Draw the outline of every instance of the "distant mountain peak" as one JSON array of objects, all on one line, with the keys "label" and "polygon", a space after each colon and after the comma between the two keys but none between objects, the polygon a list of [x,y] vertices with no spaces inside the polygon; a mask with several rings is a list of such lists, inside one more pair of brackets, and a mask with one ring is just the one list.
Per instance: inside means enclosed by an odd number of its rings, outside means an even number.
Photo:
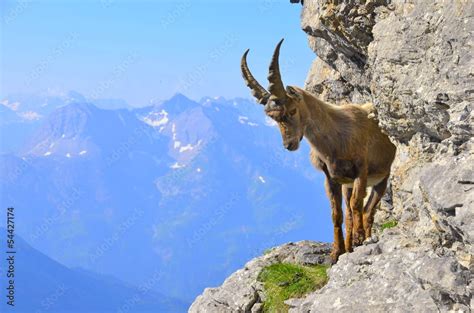
[{"label": "distant mountain peak", "polygon": [[184,95],[180,93],[176,93],[175,95],[168,100],[165,101],[156,106],[160,110],[164,110],[168,113],[173,114],[179,114],[184,112],[190,109],[201,106],[200,105],[200,104],[190,99]]},{"label": "distant mountain peak", "polygon": [[184,94],[178,92],[174,94],[168,101],[192,101],[192,100],[184,95]]},{"label": "distant mountain peak", "polygon": [[59,109],[60,110],[67,110],[65,111],[72,110],[76,110],[87,111],[87,112],[96,110],[100,110],[98,107],[91,103],[86,101],[77,101],[73,100],[64,106]]},{"label": "distant mountain peak", "polygon": [[81,94],[78,92],[72,90],[68,92],[66,96],[66,100],[68,103],[77,102],[87,102],[85,97]]}]

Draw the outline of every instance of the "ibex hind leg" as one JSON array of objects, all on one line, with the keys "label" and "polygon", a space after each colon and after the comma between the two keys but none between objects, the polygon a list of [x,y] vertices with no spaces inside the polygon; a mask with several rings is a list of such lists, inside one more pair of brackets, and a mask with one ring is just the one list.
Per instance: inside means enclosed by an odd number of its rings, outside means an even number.
[{"label": "ibex hind leg", "polygon": [[353,222],[352,211],[350,205],[350,199],[352,194],[352,190],[349,186],[343,185],[342,190],[343,195],[345,202],[345,248],[346,252],[352,252],[352,239],[353,241],[352,234]]},{"label": "ibex hind leg", "polygon": [[367,175],[362,175],[355,179],[354,183],[351,197],[350,201],[350,205],[352,213],[353,223],[352,231],[353,239],[353,246],[359,246],[364,242],[365,238],[365,232],[363,226],[363,219],[364,199],[366,195],[367,179]]},{"label": "ibex hind leg", "polygon": [[379,183],[372,188],[371,194],[364,208],[363,217],[363,222],[365,234],[365,238],[370,238],[371,234],[374,217],[378,205],[385,192],[387,185],[389,176],[387,176]]}]

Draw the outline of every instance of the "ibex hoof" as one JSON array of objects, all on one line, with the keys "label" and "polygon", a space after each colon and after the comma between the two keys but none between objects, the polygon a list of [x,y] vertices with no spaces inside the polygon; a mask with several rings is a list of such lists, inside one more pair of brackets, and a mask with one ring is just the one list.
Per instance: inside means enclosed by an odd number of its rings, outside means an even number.
[{"label": "ibex hoof", "polygon": [[353,237],[353,246],[358,246],[362,245],[365,239],[365,236],[363,232],[357,232],[359,233],[355,233]]},{"label": "ibex hoof", "polygon": [[344,253],[344,251],[338,250],[332,250],[331,254],[330,255],[331,260],[331,264],[336,264],[340,255]]}]

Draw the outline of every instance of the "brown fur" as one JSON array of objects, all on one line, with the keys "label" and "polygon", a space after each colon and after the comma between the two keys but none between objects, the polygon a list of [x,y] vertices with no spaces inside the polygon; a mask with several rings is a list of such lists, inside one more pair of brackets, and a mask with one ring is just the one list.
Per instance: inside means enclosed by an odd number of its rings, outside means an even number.
[{"label": "brown fur", "polygon": [[[361,105],[346,104],[339,106],[335,106],[320,100],[310,93],[297,87],[288,87],[288,100],[281,110],[267,110],[267,115],[276,120],[279,125],[285,146],[297,150],[302,135],[307,139],[311,147],[311,161],[314,166],[326,174],[326,190],[331,204],[334,227],[334,247],[332,255],[333,261],[337,261],[338,256],[346,251],[352,251],[352,245],[360,245],[366,238],[370,237],[375,209],[384,193],[396,150],[394,146],[386,135],[382,133],[376,121],[368,117],[373,109],[371,104]],[[342,222],[343,218],[341,200],[344,194],[346,205],[346,237],[345,245],[342,230]],[[365,208],[363,202],[369,182],[374,188]]]}]

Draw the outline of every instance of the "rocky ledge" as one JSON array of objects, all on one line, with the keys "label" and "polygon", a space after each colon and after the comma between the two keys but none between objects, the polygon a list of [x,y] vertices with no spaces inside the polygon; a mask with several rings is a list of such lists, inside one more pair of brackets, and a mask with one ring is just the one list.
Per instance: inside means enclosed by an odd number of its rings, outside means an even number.
[{"label": "rocky ledge", "polygon": [[263,284],[257,279],[262,269],[276,263],[290,263],[300,265],[330,264],[330,256],[331,244],[318,243],[309,241],[302,241],[295,243],[289,243],[272,249],[268,251],[262,256],[256,258],[247,263],[244,268],[237,271],[227,278],[221,286],[217,288],[209,288],[205,289],[202,295],[198,296],[190,308],[189,312],[217,312],[221,313],[230,312],[262,312],[263,304],[266,296],[264,292]]}]

